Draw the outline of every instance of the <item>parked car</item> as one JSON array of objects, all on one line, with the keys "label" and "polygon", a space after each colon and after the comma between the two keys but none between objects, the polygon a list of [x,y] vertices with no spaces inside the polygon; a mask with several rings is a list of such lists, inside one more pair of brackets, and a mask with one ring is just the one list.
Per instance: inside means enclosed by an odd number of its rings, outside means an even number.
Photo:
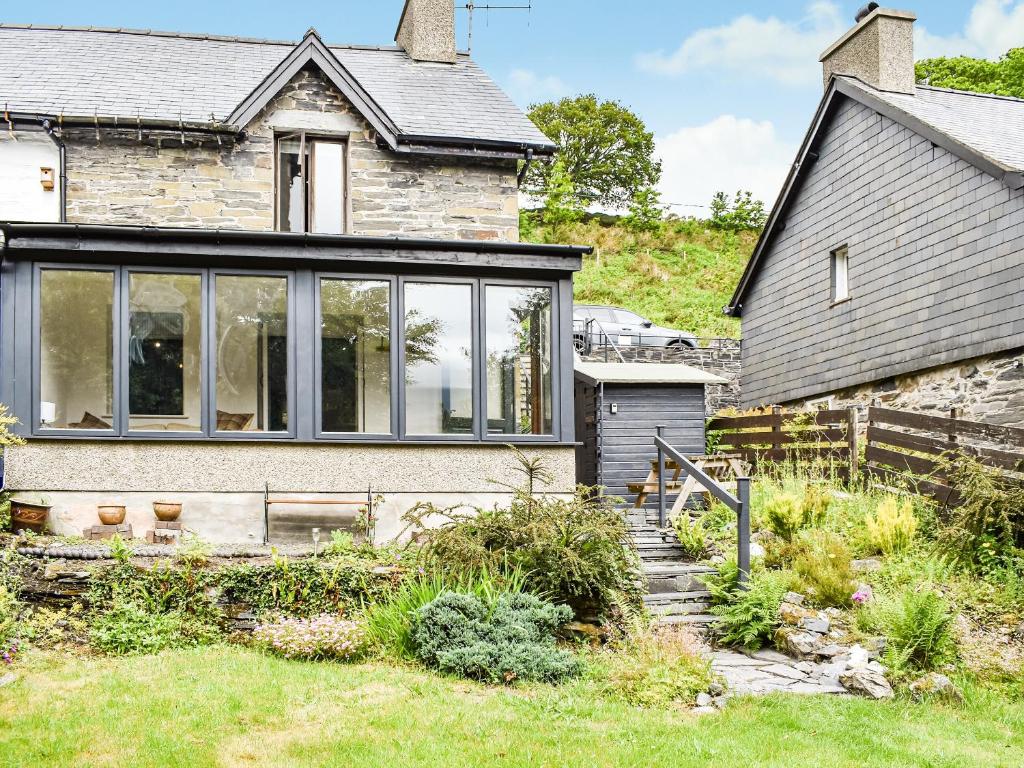
[{"label": "parked car", "polygon": [[649,346],[666,347],[684,345],[694,348],[698,346],[697,339],[693,334],[656,325],[651,321],[631,311],[617,307],[597,305],[574,304],[574,346],[580,351],[593,346],[601,346],[610,343],[619,346]]}]

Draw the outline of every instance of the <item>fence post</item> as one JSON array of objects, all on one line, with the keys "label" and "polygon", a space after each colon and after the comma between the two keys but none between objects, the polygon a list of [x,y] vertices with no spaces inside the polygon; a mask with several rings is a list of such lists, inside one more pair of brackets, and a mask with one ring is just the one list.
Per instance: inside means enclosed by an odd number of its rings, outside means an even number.
[{"label": "fence post", "polygon": [[859,426],[858,419],[858,411],[856,407],[850,407],[847,412],[848,444],[850,454],[849,459],[849,476],[848,481],[851,487],[859,476],[858,433]]},{"label": "fence post", "polygon": [[750,477],[737,477],[737,486],[738,507],[737,512],[737,544],[738,582],[741,586],[746,584],[749,578],[750,570]]},{"label": "fence post", "polygon": [[[957,432],[955,424],[950,424],[948,435],[949,442],[956,443],[958,439]],[[956,420],[959,418],[960,412],[957,407],[950,407],[950,414],[949,418],[952,420]]]},{"label": "fence post", "polygon": [[[660,441],[657,445],[658,459],[658,483],[659,527],[664,529],[666,525],[665,474],[665,454]],[[666,425],[656,425],[656,437],[663,439],[663,432]]]}]

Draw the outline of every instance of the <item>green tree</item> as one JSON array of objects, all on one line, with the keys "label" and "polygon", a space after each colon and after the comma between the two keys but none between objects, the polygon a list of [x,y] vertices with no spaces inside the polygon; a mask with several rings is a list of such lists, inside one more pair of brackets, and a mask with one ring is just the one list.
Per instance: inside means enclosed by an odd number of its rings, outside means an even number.
[{"label": "green tree", "polygon": [[[655,144],[653,135],[637,115],[616,101],[599,101],[595,94],[587,94],[532,106],[528,116],[557,145],[564,172],[572,182],[576,199],[582,207],[597,205],[622,208],[629,206],[640,191],[656,186],[661,174],[661,164],[654,157]],[[524,182],[524,191],[536,197],[546,197],[550,188],[556,164],[533,163]]]},{"label": "green tree", "polygon": [[572,223],[581,220],[583,212],[579,203],[575,186],[565,167],[563,160],[559,158],[552,163],[545,195],[545,202],[542,214],[543,223],[551,227]]},{"label": "green tree", "polygon": [[767,213],[763,204],[759,199],[754,199],[751,191],[737,191],[731,203],[727,195],[721,191],[715,193],[710,205],[711,214],[710,223],[715,228],[728,231],[755,230],[762,228],[767,220]]},{"label": "green tree", "polygon": [[623,224],[632,232],[657,231],[663,219],[663,208],[660,202],[660,193],[652,187],[647,187],[636,193],[629,207],[629,212],[623,219]]},{"label": "green tree", "polygon": [[931,58],[919,61],[915,66],[916,79],[920,82],[939,87],[982,93],[1024,98],[1024,48],[1014,48],[995,61],[964,56]]}]

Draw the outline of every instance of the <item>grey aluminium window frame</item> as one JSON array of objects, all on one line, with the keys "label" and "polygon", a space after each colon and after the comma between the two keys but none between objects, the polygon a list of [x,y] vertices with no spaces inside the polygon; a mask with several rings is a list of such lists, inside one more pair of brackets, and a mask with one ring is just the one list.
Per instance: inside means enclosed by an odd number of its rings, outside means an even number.
[{"label": "grey aluminium window frame", "polygon": [[[103,264],[94,265],[51,263],[34,263],[32,271],[32,297],[31,354],[32,380],[31,421],[33,434],[53,436],[102,437],[119,437],[124,423],[121,419],[120,406],[122,398],[121,379],[122,359],[122,336],[120,323],[122,294],[119,277],[121,269],[118,265]],[[112,384],[112,425],[110,430],[96,429],[49,428],[42,425],[40,418],[41,396],[41,319],[41,301],[42,273],[47,270],[56,271],[102,272],[111,274],[112,306],[111,324],[112,328]]]},{"label": "grey aluminium window frame", "polygon": [[[398,310],[399,277],[395,275],[376,273],[332,272],[313,272],[313,300],[315,333],[313,386],[314,398],[314,436],[318,439],[342,439],[353,442],[375,442],[383,439],[392,440],[399,432],[399,413],[398,409],[400,385],[404,378],[398,373],[404,369],[400,363],[399,350],[403,337],[401,320]],[[389,289],[389,340],[390,346],[389,363],[390,431],[386,433],[350,432],[335,432],[323,430],[322,345],[322,322],[321,287],[324,280],[372,281],[386,283]]]},{"label": "grey aluminium window frame", "polygon": [[[12,360],[14,370],[30,362],[31,377],[18,376],[0,387],[9,394],[26,427],[18,433],[41,438],[55,437],[154,440],[225,441],[286,441],[344,443],[562,444],[572,436],[571,392],[562,392],[563,382],[572,381],[572,338],[561,338],[571,327],[571,284],[565,279],[538,280],[468,274],[444,276],[392,269],[376,271],[321,271],[310,265],[287,269],[227,268],[194,266],[168,267],[137,263],[19,262],[3,263],[4,361]],[[51,429],[39,424],[40,380],[40,273],[44,270],[107,272],[113,274],[113,428],[109,430]],[[201,276],[203,345],[201,353],[201,430],[188,432],[131,430],[128,415],[127,323],[129,282],[131,274],[189,274]],[[288,430],[279,432],[217,431],[216,426],[216,276],[284,276],[288,281]],[[321,429],[322,405],[320,331],[320,281],[331,278],[388,282],[390,292],[391,372],[391,433],[326,433]],[[405,283],[458,284],[470,286],[473,350],[472,373],[474,415],[471,433],[408,435],[405,429]],[[488,286],[544,287],[551,290],[552,398],[552,434],[486,434],[486,292]],[[19,303],[31,297],[31,329],[15,331],[14,315],[21,316],[21,304],[15,309],[13,296]]]},{"label": "grey aluminium window frame", "polygon": [[481,320],[478,330],[480,334],[481,351],[480,358],[485,361],[487,336],[486,319],[486,295],[488,286],[526,287],[549,288],[551,297],[551,378],[552,434],[488,434],[486,426],[487,373],[486,365],[481,365],[480,377],[476,383],[481,392],[483,412],[483,433],[480,438],[486,442],[506,443],[513,438],[518,442],[552,442],[561,431],[561,382],[560,359],[562,353],[559,342],[562,331],[558,284],[552,281],[511,279],[507,278],[481,278],[480,283],[480,314]]}]

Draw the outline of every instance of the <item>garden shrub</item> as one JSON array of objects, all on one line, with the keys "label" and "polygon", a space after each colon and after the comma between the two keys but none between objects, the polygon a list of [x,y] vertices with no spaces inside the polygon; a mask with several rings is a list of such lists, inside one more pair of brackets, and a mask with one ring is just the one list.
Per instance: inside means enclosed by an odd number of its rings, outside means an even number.
[{"label": "garden shrub", "polygon": [[552,478],[539,458],[528,458],[513,448],[524,483],[515,489],[509,506],[490,509],[440,508],[428,503],[417,504],[404,518],[423,544],[419,554],[425,571],[456,579],[462,574],[486,569],[495,573],[519,570],[525,575],[529,591],[572,606],[578,611],[607,614],[610,608],[638,604],[641,595],[639,559],[629,537],[625,516],[616,508],[614,500],[587,486],[578,486],[571,499],[535,491],[538,485],[548,484]]},{"label": "garden shrub", "polygon": [[800,580],[801,587],[809,596],[812,602],[822,607],[847,607],[851,605],[851,598],[855,588],[850,552],[842,538],[836,534],[826,531],[815,531],[802,535],[798,541],[798,552],[793,561],[793,566]]},{"label": "garden shrub", "polygon": [[916,589],[905,589],[895,598],[883,599],[865,611],[869,618],[858,624],[881,630],[887,638],[885,662],[895,670],[930,671],[952,660],[957,652],[953,632],[954,616],[946,599],[934,588],[924,584]]},{"label": "garden shrub", "polygon": [[665,707],[674,704],[692,705],[699,693],[707,691],[714,679],[710,658],[701,652],[699,642],[690,631],[683,628],[667,628],[656,632],[647,631],[633,634],[621,648],[601,655],[597,673],[607,694],[621,699],[634,706],[651,707]]},{"label": "garden shrub", "polygon": [[154,653],[167,648],[187,647],[215,641],[217,636],[208,626],[178,611],[154,612],[135,602],[117,598],[108,608],[93,617],[89,633],[90,643],[97,650],[112,655]]},{"label": "garden shrub", "polygon": [[13,639],[21,606],[15,594],[4,585],[0,583],[0,651],[5,650]]},{"label": "garden shrub", "polygon": [[366,636],[364,628],[356,622],[336,615],[326,614],[311,618],[281,618],[261,624],[254,629],[253,638],[255,643],[276,654],[291,659],[348,661],[360,657],[365,647]]},{"label": "garden shrub", "polygon": [[885,554],[891,554],[904,551],[909,547],[917,531],[918,523],[911,500],[905,500],[901,505],[895,496],[888,496],[878,506],[874,514],[865,515],[865,525],[871,545],[875,551]]},{"label": "garden shrub", "polygon": [[491,608],[475,595],[447,591],[417,612],[412,638],[417,658],[430,667],[448,673],[486,682],[507,684],[518,680],[556,682],[580,674],[583,668],[581,660],[572,653],[556,647],[555,634],[558,628],[572,618],[572,609],[548,602],[528,593],[503,593]]},{"label": "garden shrub", "polygon": [[731,646],[739,646],[752,650],[757,650],[770,640],[779,624],[778,612],[784,594],[791,588],[792,574],[785,571],[764,571],[752,575],[745,589],[737,589],[728,594],[728,602],[713,606],[710,611],[719,617],[719,621],[715,626],[716,633],[723,644]]},{"label": "garden shrub", "polygon": [[787,541],[791,541],[799,530],[804,526],[804,510],[801,499],[797,495],[790,493],[780,493],[766,500],[763,510],[764,518],[771,530],[778,536]]},{"label": "garden shrub", "polygon": [[692,519],[688,511],[684,509],[673,521],[673,526],[682,548],[687,555],[693,558],[700,558],[706,553],[707,545],[706,541],[707,533],[702,518]]}]

